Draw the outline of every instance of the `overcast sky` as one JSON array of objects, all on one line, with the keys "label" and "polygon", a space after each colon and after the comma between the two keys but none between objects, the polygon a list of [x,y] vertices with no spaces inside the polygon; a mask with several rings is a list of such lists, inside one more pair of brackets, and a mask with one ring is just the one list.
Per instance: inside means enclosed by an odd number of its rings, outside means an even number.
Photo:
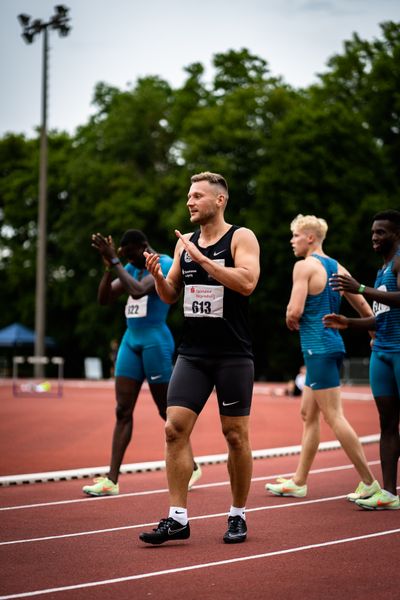
[{"label": "overcast sky", "polygon": [[[101,80],[124,91],[140,77],[154,74],[166,80],[174,87],[180,86],[185,79],[184,67],[194,62],[200,62],[206,67],[206,81],[212,78],[211,62],[215,53],[246,48],[268,62],[272,76],[282,76],[287,83],[297,88],[316,82],[316,74],[324,71],[329,57],[343,51],[343,42],[357,32],[362,38],[370,40],[380,36],[379,23],[389,20],[400,21],[400,0],[66,0],[65,5],[70,8],[72,30],[67,38],[59,37],[57,32],[50,32],[50,81],[48,127],[74,133],[76,126],[86,123],[93,110],[91,103],[95,84]],[[0,0],[0,136],[9,131],[33,136],[35,127],[40,125],[42,34],[30,46],[23,41],[17,15],[23,12],[46,21],[53,15],[56,2],[47,0]]]}]

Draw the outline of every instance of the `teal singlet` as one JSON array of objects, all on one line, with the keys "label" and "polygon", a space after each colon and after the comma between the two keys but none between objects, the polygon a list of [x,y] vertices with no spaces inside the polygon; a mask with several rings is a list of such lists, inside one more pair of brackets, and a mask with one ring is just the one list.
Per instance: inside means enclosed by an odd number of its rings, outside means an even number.
[{"label": "teal singlet", "polygon": [[[376,336],[372,348],[373,352],[383,351],[382,352],[396,353],[400,352],[400,308],[394,307],[390,307],[384,304],[373,301],[373,310],[376,320]],[[400,255],[400,248],[387,266],[378,271],[374,287],[379,290],[390,292],[398,292],[397,277],[392,270],[395,257]]]},{"label": "teal singlet", "polygon": [[333,291],[329,284],[329,277],[338,272],[338,265],[337,261],[331,258],[318,255],[313,253],[312,256],[320,261],[327,273],[327,281],[324,289],[317,295],[308,294],[306,300],[303,314],[300,320],[300,332],[301,348],[304,355],[309,356],[317,354],[331,354],[340,352],[345,353],[345,348],[342,338],[338,330],[328,328],[324,327],[322,320],[323,316],[330,313],[339,313],[341,300],[339,292]]}]

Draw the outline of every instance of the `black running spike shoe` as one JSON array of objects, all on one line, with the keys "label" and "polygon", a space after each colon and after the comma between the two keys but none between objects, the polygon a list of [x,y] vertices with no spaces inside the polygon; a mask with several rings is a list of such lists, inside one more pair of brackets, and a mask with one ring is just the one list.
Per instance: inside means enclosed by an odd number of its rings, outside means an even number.
[{"label": "black running spike shoe", "polygon": [[190,538],[190,529],[189,522],[184,526],[170,517],[165,519],[161,519],[157,527],[152,530],[152,532],[145,532],[140,534],[139,537],[143,542],[151,544],[161,544],[167,541],[182,540]]},{"label": "black running spike shoe", "polygon": [[246,521],[242,517],[238,516],[228,516],[228,529],[222,538],[224,542],[229,544],[236,543],[240,543],[245,541],[247,536],[247,528]]}]

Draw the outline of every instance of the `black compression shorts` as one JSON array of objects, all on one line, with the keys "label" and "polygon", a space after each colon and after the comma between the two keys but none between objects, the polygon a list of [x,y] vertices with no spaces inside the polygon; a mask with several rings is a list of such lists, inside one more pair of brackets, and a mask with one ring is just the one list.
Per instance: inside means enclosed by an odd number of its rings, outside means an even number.
[{"label": "black compression shorts", "polygon": [[168,388],[168,406],[180,406],[188,408],[199,415],[215,386],[219,407],[220,416],[246,416],[250,414],[254,379],[254,365],[253,360],[247,357],[229,357],[219,358],[189,357],[179,355]]}]

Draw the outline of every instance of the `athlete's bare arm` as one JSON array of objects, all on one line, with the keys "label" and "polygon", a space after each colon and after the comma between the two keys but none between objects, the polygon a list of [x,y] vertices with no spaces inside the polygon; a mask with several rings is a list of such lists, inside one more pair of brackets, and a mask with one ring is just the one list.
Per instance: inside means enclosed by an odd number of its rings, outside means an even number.
[{"label": "athlete's bare arm", "polygon": [[[400,292],[389,292],[377,289],[366,285],[362,295],[371,300],[393,307],[400,307]],[[330,284],[333,290],[348,292],[354,294],[359,294],[360,283],[347,273],[339,273],[330,278]],[[400,257],[396,255],[394,262],[393,271],[397,278],[397,286],[400,291]]]},{"label": "athlete's bare arm", "polygon": [[[360,316],[361,317],[373,317],[373,312],[371,307],[362,295],[353,293],[349,291],[341,290],[336,290],[342,292],[344,296],[349,303]],[[338,264],[338,274],[347,277],[351,278],[350,273],[342,265]]]},{"label": "athlete's bare arm", "polygon": [[349,328],[361,330],[367,330],[371,331],[376,329],[376,321],[375,317],[355,318],[349,318],[343,315],[339,315],[332,313],[324,316],[322,320],[325,327],[336,329],[345,329]]},{"label": "athlete's bare arm", "polygon": [[112,276],[110,272],[106,271],[101,279],[98,290],[98,300],[101,305],[106,305],[111,304],[119,297],[126,292],[134,298],[139,298],[152,292],[155,287],[154,279],[152,275],[148,275],[139,281],[132,277],[126,270],[121,263],[113,265],[112,260],[118,258],[118,254],[115,248],[113,240],[111,236],[104,236],[100,233],[92,234],[92,245],[99,253],[102,257],[105,266],[109,268],[113,267],[117,276],[113,281]]},{"label": "athlete's bare arm", "polygon": [[293,281],[291,294],[286,312],[286,323],[288,328],[292,331],[299,330],[301,317],[303,313],[306,300],[309,288],[309,284],[311,277],[315,272],[315,262],[307,259],[298,262],[294,265],[293,272]]}]

